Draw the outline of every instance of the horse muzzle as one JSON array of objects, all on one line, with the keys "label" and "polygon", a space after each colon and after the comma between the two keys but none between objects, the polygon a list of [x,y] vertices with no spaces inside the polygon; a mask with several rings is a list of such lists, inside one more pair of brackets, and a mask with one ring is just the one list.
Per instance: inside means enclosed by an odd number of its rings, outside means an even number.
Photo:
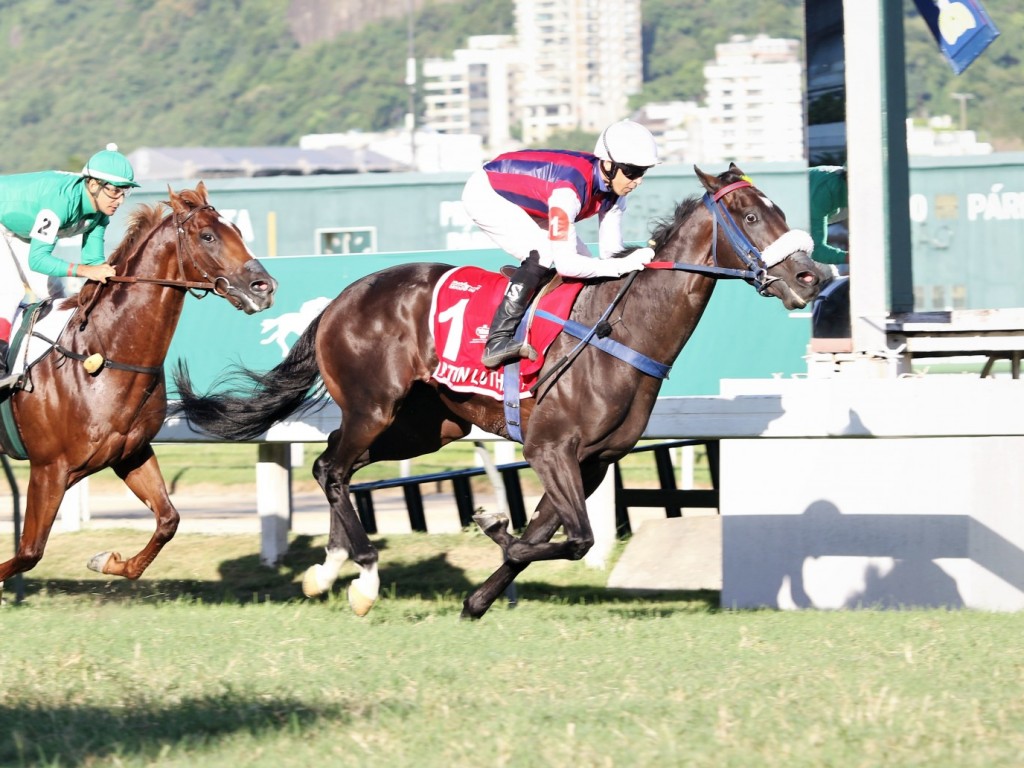
[{"label": "horse muzzle", "polygon": [[778,297],[788,310],[802,309],[812,302],[832,279],[833,275],[827,266],[813,261],[807,251],[797,251],[790,254],[769,270],[770,282],[765,284],[763,294]]},{"label": "horse muzzle", "polygon": [[278,283],[257,260],[254,259],[246,263],[243,274],[229,277],[225,276],[218,277],[215,283],[215,291],[235,307],[249,314],[254,314],[272,307]]}]

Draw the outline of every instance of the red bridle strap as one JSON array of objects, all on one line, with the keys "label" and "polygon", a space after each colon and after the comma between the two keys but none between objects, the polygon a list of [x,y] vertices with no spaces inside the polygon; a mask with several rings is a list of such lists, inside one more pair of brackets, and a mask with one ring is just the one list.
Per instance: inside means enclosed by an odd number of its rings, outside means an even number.
[{"label": "red bridle strap", "polygon": [[750,182],[745,180],[740,180],[727,185],[718,190],[713,196],[713,201],[717,202],[724,196],[730,192],[740,188],[749,187],[753,185]]}]

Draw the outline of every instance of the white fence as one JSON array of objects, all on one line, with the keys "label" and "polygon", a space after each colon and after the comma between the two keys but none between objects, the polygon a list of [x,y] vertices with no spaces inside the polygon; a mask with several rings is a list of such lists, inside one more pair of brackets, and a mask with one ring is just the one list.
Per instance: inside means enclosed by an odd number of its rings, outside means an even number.
[{"label": "white fence", "polygon": [[[898,379],[869,378],[725,380],[720,396],[659,399],[643,438],[720,440],[719,510],[722,516],[722,601],[724,606],[841,607],[875,604],[942,605],[1024,611],[1024,517],[1019,510],[1024,484],[1018,458],[1024,454],[1024,381],[949,375]],[[271,559],[284,548],[290,500],[287,493],[291,442],[321,442],[338,422],[338,412],[332,406],[297,421],[278,424],[261,438],[256,507],[262,523],[264,558]],[[609,482],[594,496],[591,514],[599,546],[609,546],[615,539],[614,487]],[[177,421],[167,422],[157,441],[209,441]],[[494,440],[481,432],[470,439]]]}]

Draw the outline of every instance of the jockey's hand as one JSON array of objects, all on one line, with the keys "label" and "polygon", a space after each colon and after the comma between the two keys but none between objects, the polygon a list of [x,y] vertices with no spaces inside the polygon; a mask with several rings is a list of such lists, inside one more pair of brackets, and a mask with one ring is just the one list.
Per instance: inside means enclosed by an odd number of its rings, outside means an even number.
[{"label": "jockey's hand", "polygon": [[79,277],[105,284],[108,278],[116,274],[114,267],[106,263],[101,263],[92,265],[80,264],[77,271]]},{"label": "jockey's hand", "polygon": [[655,256],[655,252],[653,248],[649,247],[643,247],[632,252],[631,256],[639,260],[644,264],[646,264],[653,260]]},{"label": "jockey's hand", "polygon": [[654,256],[653,248],[645,247],[636,250],[623,257],[609,260],[609,262],[615,265],[619,276],[635,271],[640,271],[644,269],[644,265],[650,262]]}]

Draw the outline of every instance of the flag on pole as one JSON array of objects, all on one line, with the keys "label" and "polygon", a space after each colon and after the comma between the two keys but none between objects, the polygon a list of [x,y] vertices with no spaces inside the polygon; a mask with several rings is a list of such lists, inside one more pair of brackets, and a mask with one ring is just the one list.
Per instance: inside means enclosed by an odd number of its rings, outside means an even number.
[{"label": "flag on pole", "polygon": [[979,0],[915,0],[916,5],[955,73],[960,75],[1000,33]]}]

